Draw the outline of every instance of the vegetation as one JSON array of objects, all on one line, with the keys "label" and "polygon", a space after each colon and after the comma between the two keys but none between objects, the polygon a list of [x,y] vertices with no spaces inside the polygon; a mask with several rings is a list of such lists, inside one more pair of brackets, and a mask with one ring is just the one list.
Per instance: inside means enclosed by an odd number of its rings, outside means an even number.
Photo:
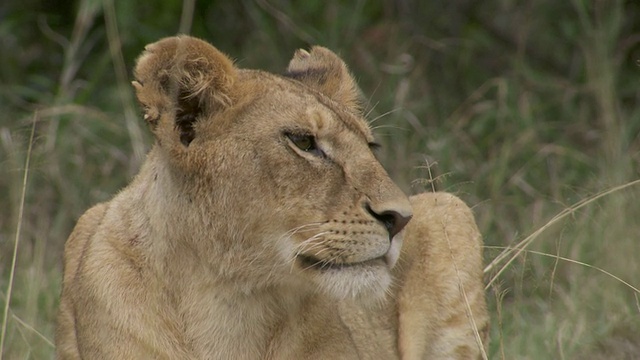
[{"label": "vegetation", "polygon": [[0,247],[0,297],[3,342],[1,352],[7,359],[52,357],[54,321],[60,288],[62,247],[77,218],[91,205],[106,200],[127,183],[136,172],[151,142],[130,89],[131,67],[145,44],[180,31],[202,37],[236,58],[238,65],[282,72],[295,49],[318,43],[336,50],[347,60],[369,100],[368,113],[385,148],[383,160],[390,174],[409,192],[437,189],[454,192],[473,205],[486,243],[486,279],[493,320],[490,358],[517,359],[640,359],[640,222],[640,115],[638,82],[640,42],[640,3],[626,0],[438,1],[320,1],[255,0],[203,2],[171,0],[157,2],[98,0],[61,1],[11,0],[0,3]]}]

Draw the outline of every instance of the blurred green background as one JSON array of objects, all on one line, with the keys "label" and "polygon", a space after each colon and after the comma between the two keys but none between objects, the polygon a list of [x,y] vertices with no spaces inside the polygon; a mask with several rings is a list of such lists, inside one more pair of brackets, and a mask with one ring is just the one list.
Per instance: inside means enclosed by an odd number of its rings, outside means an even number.
[{"label": "blurred green background", "polygon": [[520,1],[427,0],[335,1],[250,0],[224,1],[4,0],[0,5],[0,304],[5,310],[23,191],[23,179],[32,125],[36,122],[10,306],[7,312],[3,354],[6,359],[52,358],[54,321],[60,288],[62,247],[77,218],[91,205],[108,199],[133,178],[151,142],[130,88],[131,68],[145,44],[180,32],[202,37],[235,59],[238,66],[283,72],[295,49],[319,43],[339,53],[350,66],[368,99],[367,111],[384,149],[382,159],[391,176],[408,192],[439,190],[456,193],[472,205],[485,240],[487,296],[493,317],[490,359],[640,359],[640,183],[640,88],[640,2],[633,0],[542,0]]}]

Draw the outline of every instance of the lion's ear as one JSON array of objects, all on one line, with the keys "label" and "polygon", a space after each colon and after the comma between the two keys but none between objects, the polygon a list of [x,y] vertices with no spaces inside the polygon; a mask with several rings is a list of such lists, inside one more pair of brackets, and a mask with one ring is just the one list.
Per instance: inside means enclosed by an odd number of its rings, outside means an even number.
[{"label": "lion's ear", "polygon": [[349,71],[343,60],[330,50],[319,46],[313,46],[309,52],[301,49],[297,50],[289,64],[285,76],[295,79],[320,92],[358,113],[361,112],[361,94],[355,80]]},{"label": "lion's ear", "polygon": [[187,36],[166,38],[146,46],[145,50],[138,59],[134,72],[135,80],[132,84],[135,88],[137,97],[145,112],[144,117],[157,137],[164,141],[169,140],[178,140],[187,147],[196,135],[194,125],[201,115],[210,115],[230,105],[232,99],[231,92],[236,76],[236,70],[231,60],[207,42]]}]

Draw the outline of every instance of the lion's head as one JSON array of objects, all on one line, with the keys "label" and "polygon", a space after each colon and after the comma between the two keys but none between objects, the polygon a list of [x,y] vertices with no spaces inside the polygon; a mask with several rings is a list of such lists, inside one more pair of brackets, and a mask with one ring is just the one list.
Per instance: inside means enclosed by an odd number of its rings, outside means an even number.
[{"label": "lion's head", "polygon": [[152,235],[168,243],[158,247],[167,254],[186,252],[209,269],[215,279],[252,290],[281,285],[312,286],[340,298],[363,295],[380,297],[391,282],[390,269],[398,259],[402,230],[413,214],[406,197],[391,180],[375,156],[377,145],[362,114],[357,87],[343,61],[331,51],[321,47],[297,51],[283,76],[235,67],[231,60],[205,41],[185,36],[164,39],[147,47],[136,65],[134,87],[156,141],[145,167],[155,180],[146,188],[156,203],[152,212],[156,218]]}]

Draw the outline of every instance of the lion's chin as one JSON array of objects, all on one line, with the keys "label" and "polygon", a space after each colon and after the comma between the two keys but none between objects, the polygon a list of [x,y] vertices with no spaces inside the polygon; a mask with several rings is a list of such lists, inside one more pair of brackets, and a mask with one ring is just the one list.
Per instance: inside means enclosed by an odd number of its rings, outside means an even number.
[{"label": "lion's chin", "polygon": [[384,299],[392,280],[389,268],[384,258],[377,258],[363,262],[348,264],[334,264],[330,265],[326,264],[321,265],[316,263],[305,271],[317,285],[320,291],[338,300],[342,300],[349,299],[364,303],[377,303]]}]

